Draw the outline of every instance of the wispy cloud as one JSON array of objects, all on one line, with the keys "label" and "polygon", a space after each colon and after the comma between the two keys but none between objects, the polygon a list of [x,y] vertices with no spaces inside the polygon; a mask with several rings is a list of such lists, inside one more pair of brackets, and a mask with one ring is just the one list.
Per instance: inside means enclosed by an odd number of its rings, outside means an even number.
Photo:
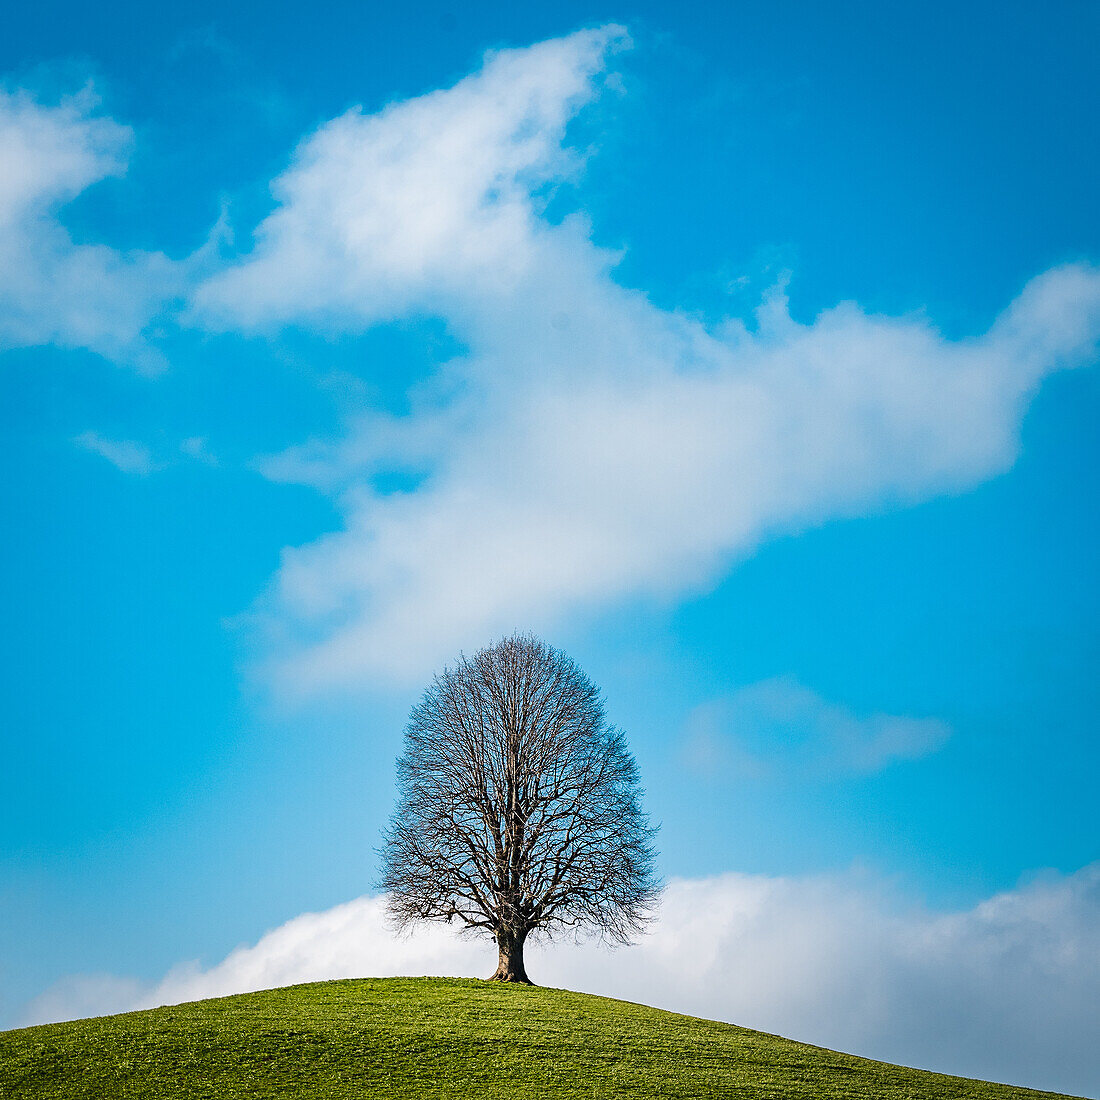
[{"label": "wispy cloud", "polygon": [[683,747],[686,761],[713,775],[721,773],[760,777],[781,771],[825,776],[841,772],[874,773],[896,761],[917,759],[938,751],[950,737],[950,727],[939,719],[889,715],[881,713],[857,714],[847,707],[825,699],[792,677],[781,677],[750,685],[722,698],[707,701],[692,710],[685,723]]},{"label": "wispy cloud", "polygon": [[178,444],[163,444],[158,455],[149,445],[138,441],[112,438],[90,429],[75,437],[72,441],[82,448],[102,457],[123,472],[144,476],[189,460],[213,468],[221,465],[217,455],[211,451],[208,440],[204,437],[196,436],[183,438]]},{"label": "wispy cloud", "polygon": [[210,449],[208,440],[204,437],[194,436],[183,439],[179,445],[179,450],[183,455],[209,466],[215,467],[219,465],[219,459]]},{"label": "wispy cloud", "polygon": [[89,89],[54,106],[42,105],[25,91],[0,91],[0,146],[5,152],[0,164],[0,349],[48,344],[87,349],[147,371],[161,367],[161,356],[144,338],[143,331],[167,300],[182,289],[180,269],[162,254],[136,251],[121,252],[100,244],[75,244],[59,218],[61,207],[93,184],[123,173],[131,139],[130,131],[111,119],[95,113],[96,99]]},{"label": "wispy cloud", "polygon": [[94,431],[87,431],[73,439],[79,446],[105,459],[124,473],[143,475],[147,475],[160,468],[148,447],[140,442],[107,438]]},{"label": "wispy cloud", "polygon": [[50,106],[23,90],[0,90],[0,309],[0,351],[43,344],[86,349],[145,372],[157,372],[164,364],[163,356],[146,337],[145,329],[196,273],[184,262],[174,262],[161,252],[120,251],[105,244],[77,244],[67,231],[62,218],[65,205],[90,187],[125,173],[132,140],[130,129],[98,112],[95,93],[89,87]]},{"label": "wispy cloud", "polygon": [[[749,319],[712,326],[655,305],[613,279],[615,257],[593,244],[583,216],[552,222],[543,215],[547,189],[575,175],[581,157],[566,144],[567,123],[601,88],[607,56],[626,41],[619,28],[605,28],[489,56],[483,68],[452,88],[396,104],[374,115],[351,111],[308,136],[272,189],[279,206],[257,229],[255,250],[197,289],[192,316],[210,327],[274,330],[286,324],[351,332],[404,315],[439,315],[468,353],[441,366],[435,381],[416,392],[408,417],[365,411],[342,439],[313,441],[267,462],[269,476],[313,484],[339,500],[344,529],[284,554],[282,568],[258,614],[281,683],[305,690],[386,679],[414,680],[458,650],[519,625],[542,630],[631,598],[679,598],[703,590],[764,540],[838,518],[965,489],[1012,466],[1028,400],[1047,373],[1089,361],[1100,333],[1100,271],[1083,264],[1060,267],[1034,279],[982,336],[949,341],[924,317],[884,318],[843,303],[806,325],[793,320],[779,287]],[[410,475],[416,490],[393,492],[378,488],[395,473]]]},{"label": "wispy cloud", "polygon": [[[1095,1042],[1095,1005],[1100,999],[1100,864],[1069,875],[1049,873],[958,912],[934,911],[909,902],[884,882],[858,874],[795,878],[737,875],[670,883],[654,932],[632,948],[610,951],[589,944],[534,948],[528,968],[539,983],[614,996],[735,1023],[886,1060],[947,1072],[1092,1095],[1100,1078],[1100,1055]],[[484,975],[492,969],[490,943],[457,939],[445,927],[433,926],[406,939],[395,938],[386,925],[383,898],[365,897],[327,911],[298,917],[210,968],[184,964],[149,988],[109,975],[76,977],[61,983],[26,1009],[25,1023],[99,1014],[326,978],[401,974]]]}]

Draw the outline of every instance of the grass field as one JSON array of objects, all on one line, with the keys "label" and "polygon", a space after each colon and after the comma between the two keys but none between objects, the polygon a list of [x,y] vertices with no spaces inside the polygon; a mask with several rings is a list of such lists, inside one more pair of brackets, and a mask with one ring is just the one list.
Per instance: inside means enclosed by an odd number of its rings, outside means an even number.
[{"label": "grass field", "polygon": [[864,1100],[1004,1100],[1055,1095],[917,1071],[849,1056],[729,1025],[682,1016],[634,1004],[565,991],[454,979],[364,979],[314,983],[145,1011],[0,1033],[0,1096],[100,1100],[119,1098],[229,1098],[233,1097],[330,1098],[658,1098],[860,1098]]}]

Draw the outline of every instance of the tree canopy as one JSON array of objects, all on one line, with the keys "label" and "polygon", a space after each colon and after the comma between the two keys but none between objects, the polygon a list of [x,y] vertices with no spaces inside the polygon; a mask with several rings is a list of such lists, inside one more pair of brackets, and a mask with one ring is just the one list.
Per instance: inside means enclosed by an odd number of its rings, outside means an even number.
[{"label": "tree canopy", "polygon": [[523,944],[533,934],[550,937],[567,929],[625,943],[644,930],[659,891],[654,875],[653,829],[642,809],[638,770],[622,731],[607,722],[599,690],[566,654],[529,635],[516,634],[457,662],[436,677],[410,715],[397,768],[399,802],[384,838],[382,886],[388,893],[389,912],[401,928],[423,920],[458,921],[467,930],[492,934],[499,948],[496,980],[528,982],[523,960]]}]

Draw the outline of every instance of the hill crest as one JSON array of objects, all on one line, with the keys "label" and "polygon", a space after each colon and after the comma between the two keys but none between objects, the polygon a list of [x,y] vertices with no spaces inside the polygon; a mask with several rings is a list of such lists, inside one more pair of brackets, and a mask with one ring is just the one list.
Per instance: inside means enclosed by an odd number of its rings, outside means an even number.
[{"label": "hill crest", "polygon": [[496,1098],[537,1096],[555,1100],[631,1097],[738,1097],[747,1100],[1046,1100],[1066,1100],[1057,1094],[942,1075],[864,1059],[741,1027],[588,994],[467,979],[419,978],[366,978],[320,982],[0,1033],[0,1097],[104,1100],[186,1095],[190,1098],[258,1097],[395,1098]]}]

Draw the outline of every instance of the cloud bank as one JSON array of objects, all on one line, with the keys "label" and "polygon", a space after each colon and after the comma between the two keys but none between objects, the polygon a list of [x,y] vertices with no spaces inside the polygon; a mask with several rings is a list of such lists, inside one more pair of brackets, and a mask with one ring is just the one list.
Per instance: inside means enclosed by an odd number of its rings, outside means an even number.
[{"label": "cloud bank", "polygon": [[[356,109],[324,125],[304,141],[272,188],[278,207],[255,231],[255,249],[196,290],[192,316],[207,327],[270,331],[289,326],[352,333],[396,317],[440,317],[465,350],[414,393],[409,415],[365,411],[339,440],[315,440],[265,463],[269,477],[313,484],[340,502],[344,529],[289,551],[260,613],[279,683],[309,691],[373,680],[416,680],[456,651],[518,626],[540,629],[635,598],[663,600],[701,592],[767,539],[841,517],[966,489],[1012,466],[1027,402],[1048,373],[1090,361],[1100,332],[1100,271],[1085,264],[1062,266],[1033,279],[983,335],[949,341],[924,316],[882,317],[847,302],[799,324],[777,287],[750,319],[711,324],[656,305],[614,281],[615,256],[596,245],[581,215],[554,222],[546,214],[546,194],[575,177],[583,158],[569,143],[569,122],[605,86],[607,58],[627,40],[611,26],[488,56],[482,69],[449,89],[392,105],[372,116]],[[397,473],[413,488],[387,491]]]},{"label": "cloud bank", "polygon": [[[884,1060],[947,1072],[1088,1095],[1100,1089],[1100,1053],[1095,1042],[1095,1006],[1100,1000],[1100,868],[1098,863],[1069,876],[1050,872],[961,912],[936,912],[905,901],[887,884],[860,874],[791,878],[731,874],[669,884],[655,930],[634,947],[612,951],[589,944],[532,948],[529,969],[539,983],[607,995],[735,1023]],[[24,1023],[73,1018],[335,977],[413,974],[480,976],[492,971],[491,944],[456,937],[444,927],[432,926],[406,939],[395,939],[387,928],[382,897],[364,897],[321,913],[301,915],[207,970],[194,964],[179,966],[152,987],[110,976],[83,976],[62,983],[30,1005]]]},{"label": "cloud bank", "polygon": [[180,269],[162,254],[138,251],[121,252],[100,244],[77,244],[61,223],[58,211],[94,183],[123,174],[132,134],[112,119],[95,114],[96,100],[89,90],[48,107],[24,92],[0,92],[0,218],[0,350],[47,344],[70,348],[84,348],[140,369],[153,370],[163,365],[160,353],[143,337],[143,331],[165,302],[182,288]]}]

